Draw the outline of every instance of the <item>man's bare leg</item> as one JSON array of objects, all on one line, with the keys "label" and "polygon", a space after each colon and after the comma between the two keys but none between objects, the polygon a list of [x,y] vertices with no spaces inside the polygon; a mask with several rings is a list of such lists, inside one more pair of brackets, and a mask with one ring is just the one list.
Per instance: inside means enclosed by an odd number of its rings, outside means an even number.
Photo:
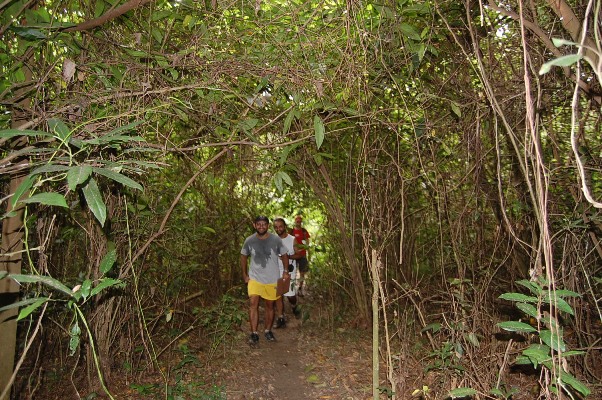
[{"label": "man's bare leg", "polygon": [[271,331],[274,320],[274,305],[275,301],[265,300],[265,320],[264,322],[266,331]]},{"label": "man's bare leg", "polygon": [[253,333],[257,332],[258,326],[258,316],[259,296],[257,295],[252,295],[254,296],[250,296],[249,301],[250,302],[249,309],[249,317],[250,321],[251,331]]},{"label": "man's bare leg", "polygon": [[277,300],[276,301],[276,328],[284,328],[285,326],[284,311],[284,297],[286,296],[282,296]]}]

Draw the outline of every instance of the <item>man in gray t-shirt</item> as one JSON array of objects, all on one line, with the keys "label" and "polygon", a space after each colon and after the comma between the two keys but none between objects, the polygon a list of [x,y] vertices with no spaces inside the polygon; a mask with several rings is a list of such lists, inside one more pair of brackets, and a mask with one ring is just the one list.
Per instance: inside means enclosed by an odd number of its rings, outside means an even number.
[{"label": "man in gray t-shirt", "polygon": [[[275,339],[271,329],[274,317],[274,303],[279,297],[276,292],[277,281],[281,276],[278,262],[280,258],[284,265],[288,265],[288,259],[287,250],[282,241],[277,235],[273,235],[268,232],[269,220],[266,216],[260,216],[255,219],[254,226],[256,233],[246,238],[241,251],[240,264],[244,280],[247,286],[250,302],[249,313],[251,332],[249,344],[254,345],[260,340],[257,332],[259,299],[263,297],[265,304],[265,315],[264,319],[265,331],[265,336],[268,341],[274,341]],[[282,277],[288,278],[288,270],[283,272]],[[248,261],[250,255],[250,267]]]}]

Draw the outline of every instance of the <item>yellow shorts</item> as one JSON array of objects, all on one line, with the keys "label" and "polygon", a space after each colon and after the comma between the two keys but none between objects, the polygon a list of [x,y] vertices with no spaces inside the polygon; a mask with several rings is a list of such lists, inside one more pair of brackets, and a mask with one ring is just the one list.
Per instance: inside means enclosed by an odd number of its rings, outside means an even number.
[{"label": "yellow shorts", "polygon": [[276,295],[277,291],[276,290],[276,283],[272,284],[263,284],[257,281],[251,279],[248,283],[248,293],[249,297],[256,295],[266,300],[274,301],[281,297]]}]

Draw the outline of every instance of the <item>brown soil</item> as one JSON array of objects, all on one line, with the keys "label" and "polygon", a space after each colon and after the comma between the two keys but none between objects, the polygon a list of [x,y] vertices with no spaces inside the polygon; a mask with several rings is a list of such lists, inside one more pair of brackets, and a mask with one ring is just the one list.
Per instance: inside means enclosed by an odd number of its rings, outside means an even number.
[{"label": "brown soil", "polygon": [[371,366],[369,332],[364,332],[363,336],[355,334],[345,335],[345,330],[325,331],[318,325],[289,317],[286,328],[273,330],[277,342],[267,342],[261,334],[258,348],[251,348],[242,341],[240,350],[233,352],[230,359],[224,359],[223,373],[216,379],[222,383],[227,399],[264,400],[280,399],[293,400],[318,399],[371,399]]}]

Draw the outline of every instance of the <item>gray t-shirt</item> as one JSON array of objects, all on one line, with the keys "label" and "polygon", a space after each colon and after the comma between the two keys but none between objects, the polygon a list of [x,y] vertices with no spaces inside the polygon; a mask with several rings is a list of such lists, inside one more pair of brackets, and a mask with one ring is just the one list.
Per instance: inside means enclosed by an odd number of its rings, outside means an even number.
[{"label": "gray t-shirt", "polygon": [[256,234],[247,237],[241,250],[241,255],[250,256],[249,278],[264,284],[274,284],[281,276],[278,263],[279,255],[286,254],[287,250],[279,236],[270,233],[268,237],[264,239],[259,239]]}]

